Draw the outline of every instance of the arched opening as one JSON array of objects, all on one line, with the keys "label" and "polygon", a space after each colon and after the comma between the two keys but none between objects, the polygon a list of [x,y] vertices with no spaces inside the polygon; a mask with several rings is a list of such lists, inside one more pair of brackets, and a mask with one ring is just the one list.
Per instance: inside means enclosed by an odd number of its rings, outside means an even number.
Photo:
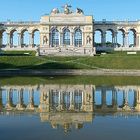
[{"label": "arched opening", "polygon": [[56,28],[52,30],[51,35],[51,45],[52,47],[56,47],[59,46],[60,39],[58,38],[60,38],[60,34],[58,30]]},{"label": "arched opening", "polygon": [[118,31],[117,38],[118,42],[117,43],[117,47],[124,47],[125,43],[124,45],[124,30],[120,29]]},{"label": "arched opening", "polygon": [[70,30],[68,29],[64,29],[63,34],[63,45],[65,46],[69,46],[70,44]]},{"label": "arched opening", "polygon": [[18,45],[18,34],[16,30],[12,30],[10,34],[10,38],[11,46],[9,47],[17,47]]},{"label": "arched opening", "polygon": [[75,90],[74,93],[74,106],[75,110],[81,110],[82,104],[82,91],[80,90]]},{"label": "arched opening", "polygon": [[96,29],[94,33],[94,37],[95,45],[94,43],[95,47],[99,47],[102,46],[102,30],[98,29],[97,30]]},{"label": "arched opening", "polygon": [[119,108],[122,108],[124,105],[124,91],[122,90],[118,90],[116,91],[117,93],[117,104]]},{"label": "arched opening", "polygon": [[95,93],[95,98],[94,96],[95,101],[95,105],[100,105],[101,107],[102,101],[102,94],[101,90],[96,90]]},{"label": "arched opening", "polygon": [[113,105],[112,98],[113,98],[112,93],[113,95],[112,90],[107,90],[106,93],[106,102],[107,106],[109,106]]},{"label": "arched opening", "polygon": [[128,40],[129,44],[128,42],[129,46],[130,47],[135,47],[136,45],[136,31],[134,29],[130,29],[129,32],[128,36]]},{"label": "arched opening", "polygon": [[67,92],[67,91],[63,93],[63,106],[64,110],[69,110],[70,106],[70,92]]},{"label": "arched opening", "polygon": [[115,42],[114,39],[114,31],[112,29],[108,29],[106,32],[106,47],[113,47]]},{"label": "arched opening", "polygon": [[135,100],[135,91],[133,89],[129,89],[128,94],[127,92],[128,96],[127,94],[128,98],[128,103],[129,107],[132,107],[130,108],[135,107],[134,98]]},{"label": "arched opening", "polygon": [[40,45],[40,33],[38,29],[35,29],[33,32],[33,37],[34,47],[39,47]]},{"label": "arched opening", "polygon": [[21,46],[24,47],[28,47],[29,43],[29,34],[27,29],[26,29],[22,31],[21,34]]},{"label": "arched opening", "polygon": [[75,47],[81,47],[82,45],[82,32],[79,28],[75,30],[74,37],[74,41]]},{"label": "arched opening", "polygon": [[54,90],[51,91],[52,99],[51,97],[52,109],[55,110],[56,110],[59,105],[59,92]]}]

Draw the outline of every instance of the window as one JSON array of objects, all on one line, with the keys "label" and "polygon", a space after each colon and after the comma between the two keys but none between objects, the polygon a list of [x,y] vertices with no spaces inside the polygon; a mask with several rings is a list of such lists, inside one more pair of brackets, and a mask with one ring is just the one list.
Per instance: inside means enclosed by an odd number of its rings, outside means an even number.
[{"label": "window", "polygon": [[69,29],[65,29],[63,35],[63,45],[70,45],[70,30]]},{"label": "window", "polygon": [[59,46],[59,37],[60,35],[58,30],[56,29],[55,28],[52,32],[52,47],[57,46]]},{"label": "window", "polygon": [[80,29],[76,29],[75,32],[74,39],[74,43],[76,47],[78,47],[82,46],[82,31]]}]

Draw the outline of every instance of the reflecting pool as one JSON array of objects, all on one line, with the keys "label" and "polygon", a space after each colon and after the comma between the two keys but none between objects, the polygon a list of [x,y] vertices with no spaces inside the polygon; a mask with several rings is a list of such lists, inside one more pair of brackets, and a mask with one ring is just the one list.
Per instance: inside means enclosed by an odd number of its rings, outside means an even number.
[{"label": "reflecting pool", "polygon": [[105,139],[112,140],[139,140],[140,120],[140,85],[118,85],[88,84],[88,82],[85,84],[79,83],[81,84],[54,83],[52,84],[48,82],[44,83],[40,83],[34,84],[30,83],[26,84],[22,84],[17,82],[10,84],[8,82],[4,84],[1,84],[0,89],[0,140],[7,140],[11,139],[18,140],[63,140],[61,139],[70,140],[76,140],[78,139],[83,140],[92,139],[101,140]]}]

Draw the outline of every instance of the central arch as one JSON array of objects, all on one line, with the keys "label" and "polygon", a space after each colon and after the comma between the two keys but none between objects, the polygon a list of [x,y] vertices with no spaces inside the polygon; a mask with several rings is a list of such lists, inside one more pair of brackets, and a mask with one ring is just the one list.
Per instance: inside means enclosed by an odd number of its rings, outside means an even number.
[{"label": "central arch", "polygon": [[60,40],[60,35],[59,31],[55,28],[51,31],[51,45],[52,47],[56,47],[59,46],[60,42],[59,44]]},{"label": "central arch", "polygon": [[70,30],[67,28],[63,30],[63,45],[68,46],[70,45]]},{"label": "central arch", "polygon": [[75,30],[74,37],[74,43],[75,47],[81,47],[82,45],[82,33],[81,28],[80,30],[79,28]]}]

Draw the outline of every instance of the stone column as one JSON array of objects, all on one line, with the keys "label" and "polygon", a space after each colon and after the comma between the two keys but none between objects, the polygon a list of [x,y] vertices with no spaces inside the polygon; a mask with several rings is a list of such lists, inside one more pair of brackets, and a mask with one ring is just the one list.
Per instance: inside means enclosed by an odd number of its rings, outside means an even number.
[{"label": "stone column", "polygon": [[64,43],[63,40],[64,42],[63,38],[63,34],[64,33],[60,32],[59,43],[59,48],[61,46],[62,47]]},{"label": "stone column", "polygon": [[11,48],[14,47],[13,40],[13,34],[11,34],[10,37],[10,46]]},{"label": "stone column", "polygon": [[58,100],[59,104],[58,110],[61,111],[63,110],[62,99],[61,95],[64,94],[59,91],[59,96],[58,94],[59,97],[58,99],[59,101]]},{"label": "stone column", "polygon": [[6,98],[7,99],[6,108],[11,110],[12,108],[12,90],[11,89],[7,89]]},{"label": "stone column", "polygon": [[95,32],[93,32],[93,37],[92,37],[93,39],[92,44],[94,48],[95,46]]},{"label": "stone column", "polygon": [[125,34],[124,33],[122,34],[123,40],[123,44],[122,44],[124,48],[125,46]]},{"label": "stone column", "polygon": [[118,44],[117,38],[117,34],[119,33],[115,32],[114,33],[114,39],[113,46],[116,47],[117,47],[117,42]]},{"label": "stone column", "polygon": [[23,99],[23,89],[19,89],[21,90],[18,90],[18,104],[16,106],[17,109],[20,110],[24,110]]},{"label": "stone column", "polygon": [[2,89],[0,87],[0,109],[4,108],[3,107],[2,94]]},{"label": "stone column", "polygon": [[21,37],[21,33],[18,33],[18,47],[21,47],[22,45]]},{"label": "stone column", "polygon": [[11,40],[10,33],[7,33],[7,47],[9,47],[10,49],[11,44]]},{"label": "stone column", "polygon": [[1,32],[0,35],[0,48],[2,48],[3,43],[2,39],[3,40],[2,38],[3,36]]},{"label": "stone column", "polygon": [[106,103],[106,89],[102,89],[102,94],[101,92],[102,98],[102,106],[103,108],[107,106]]},{"label": "stone column", "polygon": [[34,92],[33,89],[29,89],[28,96],[29,94],[29,104],[27,105],[27,109],[32,110],[34,110],[34,100],[33,96]]},{"label": "stone column", "polygon": [[85,108],[85,97],[83,91],[82,94],[82,103],[81,110],[84,111],[86,110],[84,110]]},{"label": "stone column", "polygon": [[136,104],[135,109],[138,111],[140,111],[140,89],[137,89],[136,94]]},{"label": "stone column", "polygon": [[74,92],[71,92],[70,95],[70,110],[74,110]]},{"label": "stone column", "polygon": [[29,33],[29,45],[31,48],[34,47],[34,34],[33,33]]},{"label": "stone column", "polygon": [[82,48],[85,44],[85,40],[84,42],[85,38],[85,34],[86,33],[82,32]]},{"label": "stone column", "polygon": [[113,108],[116,107],[117,107],[117,97],[115,89],[112,89],[112,102]]},{"label": "stone column", "polygon": [[74,33],[72,32],[70,32],[70,46],[73,46],[74,42],[73,43],[74,37]]},{"label": "stone column", "polygon": [[106,32],[102,32],[102,40],[101,38],[102,42],[102,46],[106,46]]},{"label": "stone column", "polygon": [[116,34],[112,33],[112,47],[115,47],[115,35]]},{"label": "stone column", "polygon": [[123,110],[127,111],[131,110],[128,103],[128,91],[124,91],[124,94],[125,98],[124,103]]},{"label": "stone column", "polygon": [[136,42],[135,46],[138,47],[139,47],[139,41],[140,37],[139,39],[140,33],[136,33]]},{"label": "stone column", "polygon": [[125,47],[129,47],[128,34],[130,33],[126,32],[125,34],[125,38],[124,45]]},{"label": "stone column", "polygon": [[24,44],[23,46],[24,42],[24,34],[21,34],[21,47],[24,47]]}]

